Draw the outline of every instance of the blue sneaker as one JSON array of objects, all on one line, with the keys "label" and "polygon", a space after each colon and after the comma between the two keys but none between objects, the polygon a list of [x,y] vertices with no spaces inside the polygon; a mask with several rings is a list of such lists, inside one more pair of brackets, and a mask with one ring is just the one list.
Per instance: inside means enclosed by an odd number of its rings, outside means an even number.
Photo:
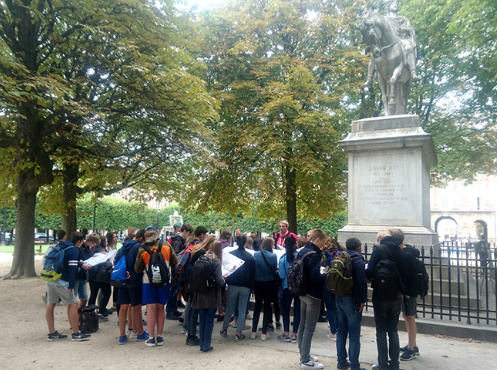
[{"label": "blue sneaker", "polygon": [[136,339],[138,340],[136,341],[143,341],[149,339],[149,335],[145,330],[144,333],[140,335],[137,335]]},{"label": "blue sneaker", "polygon": [[122,345],[129,341],[129,339],[127,335],[123,336],[120,336],[119,339],[119,345]]},{"label": "blue sneaker", "polygon": [[147,339],[145,342],[146,345],[150,347],[156,346],[156,342],[154,337],[150,337],[152,338]]},{"label": "blue sneaker", "polygon": [[156,344],[157,346],[161,346],[164,345],[165,341],[164,341],[163,337],[158,335],[156,339]]}]

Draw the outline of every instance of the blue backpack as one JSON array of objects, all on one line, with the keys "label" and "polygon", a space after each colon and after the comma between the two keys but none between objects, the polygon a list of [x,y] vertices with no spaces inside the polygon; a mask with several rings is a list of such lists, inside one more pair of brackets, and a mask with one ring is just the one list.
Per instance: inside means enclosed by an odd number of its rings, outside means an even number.
[{"label": "blue backpack", "polygon": [[111,278],[111,285],[117,287],[121,287],[125,286],[127,279],[126,257],[124,254],[123,255],[119,260],[115,266],[112,273]]},{"label": "blue backpack", "polygon": [[45,256],[45,260],[43,268],[41,272],[40,278],[48,282],[57,282],[61,278],[64,267],[64,261],[65,251],[76,247],[73,245],[69,245],[63,248],[58,244]]}]

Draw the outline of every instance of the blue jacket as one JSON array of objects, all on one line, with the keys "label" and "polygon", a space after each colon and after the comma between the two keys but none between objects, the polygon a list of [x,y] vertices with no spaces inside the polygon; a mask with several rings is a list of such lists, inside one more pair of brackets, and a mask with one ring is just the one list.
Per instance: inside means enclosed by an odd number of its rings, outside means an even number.
[{"label": "blue jacket", "polygon": [[78,269],[78,264],[80,252],[78,248],[74,246],[73,242],[65,241],[60,241],[59,246],[64,249],[70,246],[74,247],[69,249],[64,250],[64,266],[62,274],[61,279],[62,280],[69,283],[68,289],[74,289],[74,286]]},{"label": "blue jacket", "polygon": [[[282,280],[282,289],[284,289],[288,288],[288,269],[290,265],[290,263],[288,262],[286,254],[280,258],[278,271],[279,275]],[[294,255],[294,259],[297,254],[295,251]]]},{"label": "blue jacket", "polygon": [[255,271],[254,257],[242,247],[237,248],[229,253],[245,261],[245,263],[233,273],[227,277],[226,282],[229,285],[253,288],[253,284]]},{"label": "blue jacket", "polygon": [[351,258],[357,258],[354,260],[352,260],[352,275],[354,284],[353,293],[354,303],[359,304],[367,302],[367,282],[366,275],[364,257],[356,251],[347,250]]},{"label": "blue jacket", "polygon": [[118,251],[114,260],[114,264],[115,266],[121,257],[125,256],[126,260],[126,268],[130,275],[130,277],[127,281],[126,286],[131,287],[143,284],[143,272],[137,273],[134,268],[138,253],[139,249],[143,245],[136,240],[132,239],[130,240],[126,240]]},{"label": "blue jacket", "polygon": [[[261,251],[254,252],[255,271],[254,281],[271,281],[275,280],[275,275],[277,268],[277,258],[276,254],[264,249]],[[267,265],[261,253],[264,253],[264,257],[266,258],[268,264]]]},{"label": "blue jacket", "polygon": [[320,263],[322,252],[316,245],[311,242],[307,242],[304,248],[299,251],[298,256],[300,258],[308,252],[313,251],[315,252],[306,257],[304,261],[304,278],[305,288],[306,294],[316,298],[321,299],[322,297],[322,286],[326,279],[326,275],[320,273]]}]

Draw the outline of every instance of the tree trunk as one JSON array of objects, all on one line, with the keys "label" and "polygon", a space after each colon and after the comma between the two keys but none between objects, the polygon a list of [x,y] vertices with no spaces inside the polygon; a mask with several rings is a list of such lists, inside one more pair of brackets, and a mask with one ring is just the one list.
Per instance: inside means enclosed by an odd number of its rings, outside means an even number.
[{"label": "tree trunk", "polygon": [[17,177],[17,209],[16,234],[13,263],[8,276],[13,278],[30,277],[36,276],[34,264],[34,238],[35,216],[36,198],[39,187],[35,189],[28,183],[34,174],[33,167],[20,171]]},{"label": "tree trunk", "polygon": [[72,233],[77,230],[77,215],[76,211],[77,195],[77,184],[79,169],[79,164],[64,164],[63,181],[63,200],[66,207],[66,213],[62,217],[62,228],[66,231],[69,238]]},{"label": "tree trunk", "polygon": [[285,187],[285,195],[287,216],[287,220],[289,223],[289,231],[297,234],[297,211],[296,188],[296,175],[295,170],[291,167],[292,148],[289,147],[285,152],[285,178],[286,182]]}]

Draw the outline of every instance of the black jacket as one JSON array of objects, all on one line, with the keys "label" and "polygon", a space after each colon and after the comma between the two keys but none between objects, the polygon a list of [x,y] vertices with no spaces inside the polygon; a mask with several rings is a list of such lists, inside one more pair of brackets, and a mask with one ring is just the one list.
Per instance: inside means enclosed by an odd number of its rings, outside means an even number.
[{"label": "black jacket", "polygon": [[303,260],[304,268],[304,278],[305,288],[306,294],[316,298],[321,299],[322,297],[322,286],[326,279],[326,275],[320,273],[320,263],[322,252],[316,245],[311,242],[307,242],[306,246],[300,250],[298,254],[299,258],[305,255],[307,252],[312,251],[317,252],[311,254]]},{"label": "black jacket", "polygon": [[366,271],[366,275],[369,279],[373,278],[375,270],[377,264],[382,258],[380,248],[386,251],[387,258],[395,263],[399,272],[401,280],[401,293],[405,294],[405,286],[407,282],[407,267],[405,254],[403,250],[399,247],[402,242],[403,241],[399,238],[391,236],[388,236],[382,239],[381,244],[375,246],[372,253],[371,258],[368,264]]},{"label": "black jacket", "polygon": [[245,261],[245,263],[234,272],[226,278],[226,282],[228,285],[239,286],[250,288],[252,288],[254,279],[255,270],[254,257],[242,247],[237,248],[229,253]]},{"label": "black jacket", "polygon": [[173,249],[178,256],[185,248],[185,244],[186,240],[179,234],[173,234],[171,237],[171,241],[170,243]]},{"label": "black jacket", "polygon": [[134,239],[130,240],[126,240],[118,251],[114,260],[114,265],[124,256],[126,259],[126,268],[130,275],[130,278],[127,280],[126,285],[128,287],[138,286],[143,284],[143,272],[137,273],[134,268],[138,253],[139,249],[143,245]]},{"label": "black jacket", "polygon": [[405,286],[405,294],[415,298],[418,294],[417,277],[417,259],[420,255],[420,251],[410,245],[406,244],[403,250],[405,254],[406,258],[406,264],[407,270],[406,272],[407,276]]},{"label": "black jacket", "polygon": [[367,281],[365,271],[365,265],[363,256],[357,252],[347,250],[351,258],[356,258],[352,262],[352,274],[354,285],[353,291],[354,303],[359,304],[367,302]]}]

